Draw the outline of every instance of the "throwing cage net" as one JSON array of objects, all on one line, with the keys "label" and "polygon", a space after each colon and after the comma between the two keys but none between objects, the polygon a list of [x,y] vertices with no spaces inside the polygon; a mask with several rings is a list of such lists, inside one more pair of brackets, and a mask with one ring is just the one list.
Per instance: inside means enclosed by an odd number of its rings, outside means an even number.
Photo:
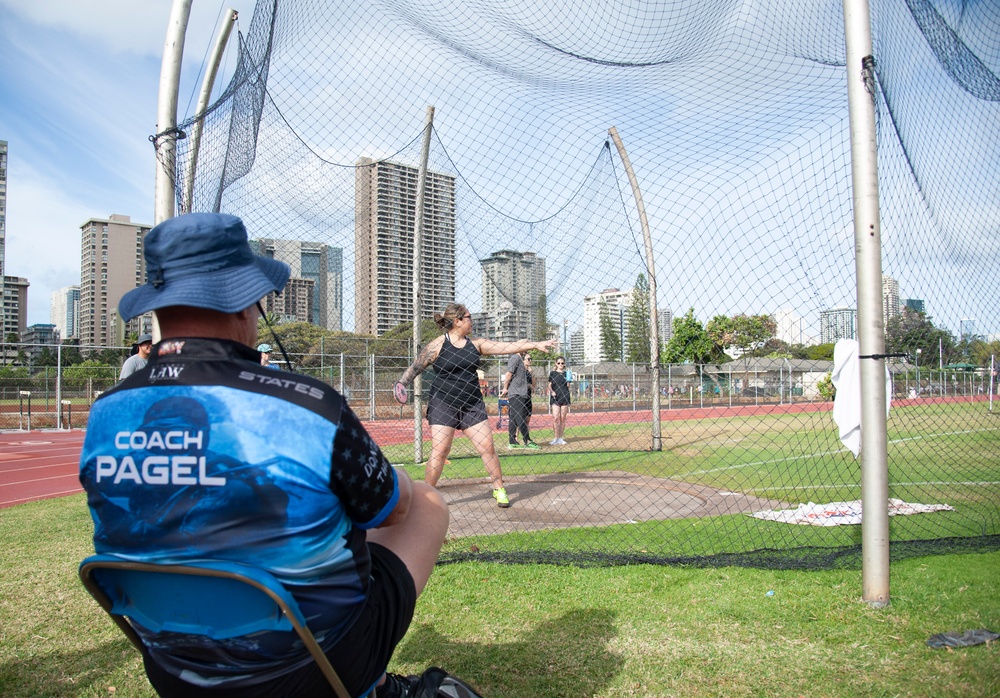
[{"label": "throwing cage net", "polygon": [[[553,353],[533,352],[530,437],[541,448],[510,448],[510,400],[503,396],[509,355],[483,355],[476,381],[512,507],[497,508],[478,439],[456,432],[439,485],[451,505],[453,526],[442,560],[479,559],[586,564],[637,562],[809,567],[860,563],[860,461],[841,443],[831,412],[832,342],[856,336],[856,290],[843,15],[840,0],[804,3],[792,0],[639,2],[576,0],[564,2],[259,0],[249,28],[239,32],[239,67],[216,103],[179,126],[202,137],[177,140],[176,190],[180,209],[241,215],[259,252],[290,262],[293,277],[284,293],[266,300],[296,370],[318,376],[343,391],[389,457],[419,476],[435,449],[428,424],[415,429],[414,406],[393,400],[393,384],[442,330],[431,319],[454,301],[469,310],[472,336],[495,342],[555,340]],[[892,378],[888,449],[892,555],[995,547],[1000,539],[1000,405],[996,405],[1000,272],[1000,9],[996,4],[940,0],[871,0],[887,350]],[[550,407],[549,378],[562,355],[571,406],[560,444]],[[658,316],[661,449],[652,435],[651,306]],[[423,191],[419,245],[420,344],[413,342],[414,257],[418,188]],[[637,199],[611,129],[621,135],[647,213],[651,254],[647,254]],[[432,364],[422,376],[421,409],[444,366]],[[421,144],[430,133],[425,170]]]}]

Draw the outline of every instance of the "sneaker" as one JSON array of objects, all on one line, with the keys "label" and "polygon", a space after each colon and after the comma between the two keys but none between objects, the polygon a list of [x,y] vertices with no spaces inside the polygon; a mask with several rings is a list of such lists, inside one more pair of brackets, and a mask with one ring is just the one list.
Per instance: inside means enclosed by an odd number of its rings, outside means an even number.
[{"label": "sneaker", "polygon": [[493,489],[493,496],[497,501],[499,508],[506,508],[510,506],[510,504],[505,488]]},{"label": "sneaker", "polygon": [[532,441],[528,441],[524,446],[524,448],[535,450],[537,450],[541,448],[538,444]]},{"label": "sneaker", "polygon": [[377,687],[375,694],[380,698],[405,698],[411,694],[419,679],[415,676],[404,677],[404,676],[387,672],[385,681],[383,685]]},{"label": "sneaker", "polygon": [[558,439],[554,439],[548,443],[550,444],[548,445],[557,445],[559,444],[559,440]]},{"label": "sneaker", "polygon": [[556,440],[556,444],[559,445],[566,445],[567,442],[563,439],[561,438]]},{"label": "sneaker", "polygon": [[514,442],[510,443],[508,443],[508,447],[507,445],[508,450],[512,450],[524,448],[518,443]]}]

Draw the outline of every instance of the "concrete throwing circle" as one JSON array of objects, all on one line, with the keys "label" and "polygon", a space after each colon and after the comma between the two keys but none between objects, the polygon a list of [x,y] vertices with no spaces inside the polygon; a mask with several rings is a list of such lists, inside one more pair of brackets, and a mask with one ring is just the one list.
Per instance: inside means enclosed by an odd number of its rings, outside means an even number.
[{"label": "concrete throwing circle", "polygon": [[450,509],[449,537],[458,537],[561,528],[637,523],[653,520],[710,516],[750,512],[779,507],[781,502],[716,489],[700,485],[618,471],[593,472],[505,478],[505,485],[511,504],[509,508],[499,508],[492,496],[489,481],[485,479],[441,480],[438,486]]}]

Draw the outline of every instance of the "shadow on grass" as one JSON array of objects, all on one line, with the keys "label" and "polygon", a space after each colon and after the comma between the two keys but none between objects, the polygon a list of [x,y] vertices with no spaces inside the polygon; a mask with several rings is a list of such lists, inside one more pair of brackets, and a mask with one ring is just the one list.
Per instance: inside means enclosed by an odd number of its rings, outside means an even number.
[{"label": "shadow on grass", "polygon": [[[395,652],[394,660],[419,667],[438,666],[466,681],[486,697],[527,698],[564,696],[568,698],[604,694],[609,683],[622,669],[624,662],[622,657],[607,648],[616,635],[615,614],[604,609],[581,609],[568,612],[519,635],[494,642],[454,642],[426,623],[412,628]],[[506,614],[517,614],[516,608],[507,608]]]},{"label": "shadow on grass", "polygon": [[[78,696],[88,691],[95,695],[135,695],[136,686],[146,690],[141,695],[155,695],[146,678],[139,653],[124,637],[83,650],[39,654],[4,663],[0,668],[0,694],[6,698],[49,696]],[[115,680],[110,677],[117,672],[126,685],[115,685]],[[124,669],[125,676],[119,672]]]}]

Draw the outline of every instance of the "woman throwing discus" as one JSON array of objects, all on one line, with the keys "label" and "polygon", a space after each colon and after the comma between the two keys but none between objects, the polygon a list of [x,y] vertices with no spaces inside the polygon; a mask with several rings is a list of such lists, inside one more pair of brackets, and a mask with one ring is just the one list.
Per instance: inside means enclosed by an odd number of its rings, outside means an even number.
[{"label": "woman throwing discus", "polygon": [[548,374],[548,391],[550,398],[550,404],[553,417],[553,424],[554,438],[549,445],[566,445],[564,438],[566,419],[570,411],[570,391],[566,376],[566,368],[565,359],[561,356],[556,358],[555,369]]},{"label": "woman throwing discus", "polygon": [[423,371],[433,363],[435,375],[429,391],[427,417],[431,430],[432,452],[425,466],[425,481],[435,487],[442,474],[456,430],[461,430],[470,438],[481,457],[492,482],[493,496],[500,507],[509,507],[510,503],[504,487],[502,473],[478,380],[479,356],[511,354],[531,350],[550,351],[556,340],[501,342],[469,336],[472,328],[472,317],[465,305],[454,303],[448,305],[443,314],[435,314],[434,320],[445,333],[427,344],[413,363],[402,375],[393,393],[406,399],[406,387]]}]

